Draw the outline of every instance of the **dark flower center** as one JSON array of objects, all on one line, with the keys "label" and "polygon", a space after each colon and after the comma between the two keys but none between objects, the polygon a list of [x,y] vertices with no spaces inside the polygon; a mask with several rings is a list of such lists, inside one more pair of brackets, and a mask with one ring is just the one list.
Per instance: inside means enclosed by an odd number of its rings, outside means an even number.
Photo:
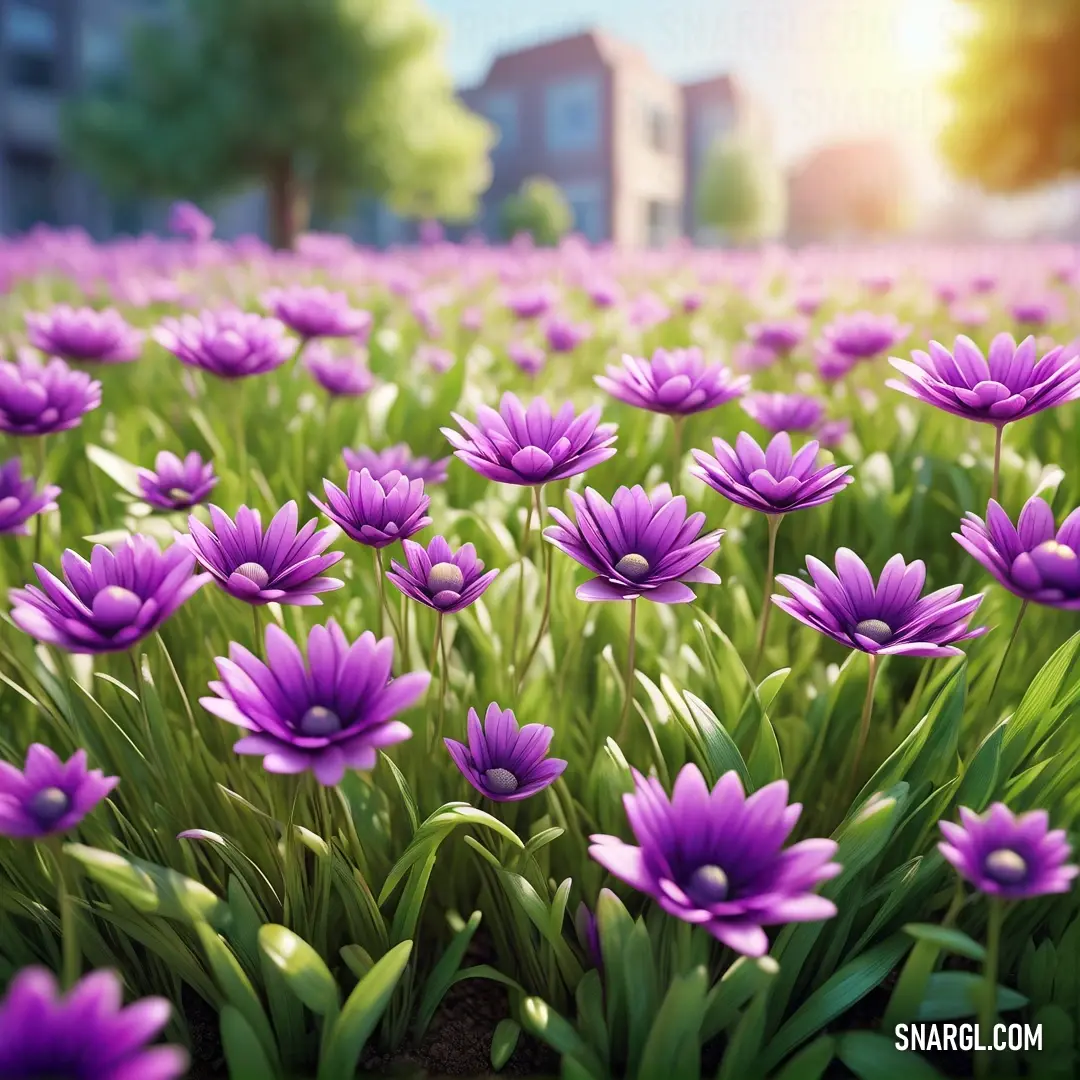
[{"label": "dark flower center", "polygon": [[650,572],[650,566],[648,560],[642,555],[635,553],[628,553],[618,560],[615,567],[616,572],[631,581],[638,582]]},{"label": "dark flower center", "polygon": [[464,584],[464,574],[458,566],[450,562],[441,562],[433,565],[428,576],[428,589],[434,593],[448,591],[461,594]]},{"label": "dark flower center", "polygon": [[867,619],[859,622],[855,628],[855,633],[868,638],[878,644],[882,644],[892,636],[893,632],[891,626],[879,619]]},{"label": "dark flower center", "polygon": [[699,903],[708,904],[720,903],[727,899],[729,891],[729,878],[720,866],[713,864],[706,864],[697,868],[690,877],[688,890],[692,898]]},{"label": "dark flower center", "polygon": [[69,810],[71,803],[69,796],[64,791],[57,787],[46,787],[35,793],[29,804],[30,811],[41,826],[51,826],[63,816]]},{"label": "dark flower center", "polygon": [[264,589],[268,584],[270,579],[267,571],[261,564],[254,562],[247,562],[237,567],[234,572],[246,578],[254,584],[258,589]]},{"label": "dark flower center", "polygon": [[515,792],[520,784],[517,778],[510,770],[503,768],[489,768],[484,774],[488,789],[497,794],[509,794]]},{"label": "dark flower center", "polygon": [[1008,885],[1016,884],[1024,880],[1028,872],[1027,862],[1016,852],[1009,849],[998,849],[990,853],[986,858],[984,864],[985,871],[992,879],[1001,884]]},{"label": "dark flower center", "polygon": [[341,719],[333,710],[323,706],[312,706],[306,710],[299,722],[299,729],[305,736],[314,737],[331,735],[341,730],[343,726]]}]

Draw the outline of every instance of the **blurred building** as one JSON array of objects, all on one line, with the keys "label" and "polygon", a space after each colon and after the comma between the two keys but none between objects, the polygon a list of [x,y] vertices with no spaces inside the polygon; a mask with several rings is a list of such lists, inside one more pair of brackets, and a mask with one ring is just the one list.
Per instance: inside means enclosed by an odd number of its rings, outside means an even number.
[{"label": "blurred building", "polygon": [[497,127],[499,138],[493,152],[493,183],[484,198],[481,228],[491,238],[497,235],[500,203],[531,176],[545,176],[558,183],[574,210],[576,230],[592,241],[610,241],[629,246],[657,246],[694,231],[692,211],[695,179],[709,144],[746,123],[759,120],[741,88],[727,75],[681,86],[655,71],[642,51],[596,30],[535,45],[496,57],[481,84],[462,93],[463,100]]},{"label": "blurred building", "polygon": [[813,153],[790,172],[788,186],[788,236],[792,242],[829,241],[872,238],[897,233],[907,225],[913,202],[912,184],[907,164],[898,148],[887,140],[874,139],[828,146]]}]

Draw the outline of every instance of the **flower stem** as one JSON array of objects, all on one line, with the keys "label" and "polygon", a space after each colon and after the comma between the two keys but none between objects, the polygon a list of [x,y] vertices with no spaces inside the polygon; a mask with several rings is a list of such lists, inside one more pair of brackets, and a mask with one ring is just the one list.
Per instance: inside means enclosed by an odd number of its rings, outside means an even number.
[{"label": "flower stem", "polygon": [[755,679],[764,655],[767,633],[772,608],[771,595],[774,580],[776,539],[779,527],[783,519],[784,514],[771,514],[766,516],[768,521],[768,547],[767,564],[763,590],[762,605],[756,651],[750,674]]},{"label": "flower stem", "polygon": [[869,674],[866,695],[859,723],[858,738],[849,780],[849,787],[852,792],[852,799],[857,793],[856,787],[862,755],[867,741],[873,704],[875,686],[878,670],[878,656],[869,653]]},{"label": "flower stem", "polygon": [[297,806],[301,789],[303,777],[291,777],[294,787],[283,840],[284,851],[283,858],[283,925],[289,926],[293,904],[293,900],[290,888],[290,881],[295,843],[294,828]]},{"label": "flower stem", "polygon": [[525,565],[529,544],[532,519],[532,503],[527,506],[525,523],[522,538],[518,568],[519,573],[513,630],[509,660],[511,665],[517,670],[517,654],[523,616]]},{"label": "flower stem", "polygon": [[149,716],[141,688],[142,682],[142,675],[139,661],[136,654],[136,649],[132,648],[127,651],[132,671],[133,679],[132,688],[137,697],[144,726],[147,740],[147,748],[151,749],[152,737]]},{"label": "flower stem", "polygon": [[630,616],[624,704],[616,741],[620,742],[625,737],[630,711],[631,704],[634,694],[633,690],[635,670],[637,598],[630,600]]},{"label": "flower stem", "polygon": [[400,620],[402,635],[403,670],[408,670],[411,666],[411,650],[409,606],[406,596],[401,594]]},{"label": "flower stem", "polygon": [[987,706],[992,702],[1000,678],[1017,637],[1020,627],[1028,606],[1029,601],[1025,600],[1021,605],[1009,639],[996,673],[987,698]]},{"label": "flower stem", "polygon": [[674,495],[679,495],[681,491],[681,471],[683,438],[685,423],[685,417],[676,415],[673,419],[673,466],[672,491]]},{"label": "flower stem", "polygon": [[254,644],[254,655],[261,660],[263,659],[263,636],[260,613],[259,612],[259,605],[252,604]]},{"label": "flower stem", "polygon": [[[553,552],[552,545],[548,544],[544,546],[543,558],[545,579],[544,596],[544,603],[539,628],[535,639],[517,677],[517,694],[520,692],[527,674],[537,653],[549,623],[552,590]],[[535,488],[535,501],[538,521],[542,526],[543,518],[543,486]]]},{"label": "flower stem", "polygon": [[435,745],[437,746],[443,732],[446,704],[446,693],[448,682],[448,665],[446,644],[441,622],[442,616],[440,615],[439,637],[440,655],[440,696],[438,720],[436,731]]},{"label": "flower stem", "polygon": [[[36,483],[39,488],[43,487],[47,456],[46,452],[47,448],[46,442],[47,436],[43,435],[35,440],[36,460]],[[40,512],[35,516],[34,533],[34,563],[40,563],[43,543],[44,513]]]},{"label": "flower stem", "polygon": [[64,990],[70,990],[79,979],[81,956],[78,943],[73,897],[69,888],[65,866],[65,858],[59,838],[51,837],[44,845],[54,864],[56,875],[56,884],[61,927],[61,945],[62,957],[61,984]]},{"label": "flower stem", "polygon": [[[986,953],[983,971],[983,982],[979,1012],[980,1042],[987,1043],[991,1038],[997,1014],[997,984],[1001,934],[1005,911],[1004,903],[1000,898],[991,896],[989,900]],[[987,1052],[977,1056],[975,1063],[975,1076],[981,1078],[989,1075],[990,1060]]]},{"label": "flower stem", "polygon": [[246,434],[246,379],[242,377],[237,380],[236,412],[237,468],[241,484],[241,492],[246,497],[248,482],[248,464]]},{"label": "flower stem", "polygon": [[377,638],[381,640],[384,635],[385,625],[384,617],[385,601],[385,596],[383,576],[383,563],[380,549],[374,548],[373,553],[378,594]]},{"label": "flower stem", "polygon": [[995,437],[992,480],[990,498],[997,501],[999,492],[1000,468],[1002,445],[1004,430],[1004,425],[995,426]]}]

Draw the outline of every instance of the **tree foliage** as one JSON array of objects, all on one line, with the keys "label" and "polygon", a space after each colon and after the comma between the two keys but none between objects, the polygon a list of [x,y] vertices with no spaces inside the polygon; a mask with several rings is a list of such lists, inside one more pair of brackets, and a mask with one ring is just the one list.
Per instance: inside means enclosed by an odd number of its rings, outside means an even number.
[{"label": "tree foliage", "polygon": [[348,197],[360,194],[384,198],[399,212],[461,220],[474,215],[477,195],[488,186],[491,128],[457,101],[441,58],[438,27],[415,0],[182,0],[177,21],[142,27],[133,35],[124,73],[70,108],[65,127],[72,150],[109,187],[119,192],[206,198],[262,182],[268,189],[273,239],[288,244],[301,224],[298,211],[309,195],[328,208],[341,208]]},{"label": "tree foliage", "polygon": [[959,65],[946,84],[953,104],[953,116],[942,134],[942,150],[955,173],[996,194],[1020,191],[1080,172],[1080,4],[1075,0],[963,0],[973,17],[972,28],[963,43]]},{"label": "tree foliage", "polygon": [[523,233],[529,234],[537,245],[553,247],[573,226],[573,211],[558,185],[545,177],[535,177],[525,181],[518,192],[506,198],[500,207],[499,218],[500,231],[506,240]]},{"label": "tree foliage", "polygon": [[741,135],[717,141],[706,157],[697,189],[696,215],[698,223],[718,230],[739,243],[775,236],[782,230],[786,211],[786,198],[782,175],[769,156]]}]

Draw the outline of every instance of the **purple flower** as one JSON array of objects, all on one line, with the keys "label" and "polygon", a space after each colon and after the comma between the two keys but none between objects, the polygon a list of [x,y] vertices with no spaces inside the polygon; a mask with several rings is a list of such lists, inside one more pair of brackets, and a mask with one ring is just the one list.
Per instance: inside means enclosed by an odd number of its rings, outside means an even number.
[{"label": "purple flower", "polygon": [[476,557],[475,547],[470,543],[463,546],[456,554],[452,552],[445,538],[437,535],[430,542],[426,550],[422,545],[409,540],[403,541],[407,567],[393,560],[387,577],[403,594],[436,611],[443,613],[457,612],[474,603],[500,572],[496,569],[483,574],[484,563]]},{"label": "purple flower", "polygon": [[512,362],[525,374],[529,376],[535,376],[542,370],[546,361],[546,355],[543,349],[533,343],[525,342],[511,342],[507,347],[507,353]]},{"label": "purple flower", "polygon": [[713,409],[740,396],[749,388],[750,381],[747,375],[737,376],[721,364],[707,364],[698,348],[672,350],[656,349],[651,360],[624,355],[621,366],[609,365],[606,375],[596,376],[594,382],[617,399],[642,409],[677,416],[683,416]]},{"label": "purple flower", "polygon": [[218,482],[212,462],[204,462],[198,452],[192,450],[182,459],[167,450],[157,454],[153,471],[143,468],[138,470],[137,476],[143,500],[157,509],[164,511],[173,511],[187,509],[202,502]]},{"label": "purple flower", "polygon": [[116,310],[111,308],[100,311],[87,307],[75,309],[67,305],[57,305],[48,313],[27,313],[25,319],[29,343],[47,355],[60,357],[70,361],[93,361],[107,364],[131,362],[139,358],[145,339],[145,334],[132,328]]},{"label": "purple flower", "polygon": [[507,296],[506,304],[515,317],[522,319],[536,319],[548,313],[554,305],[556,298],[555,290],[549,285],[521,288]]},{"label": "purple flower", "polygon": [[35,1080],[39,1078],[60,1078],[64,1080],[178,1080],[187,1072],[188,1056],[180,1047],[148,1045],[167,1025],[172,1008],[165,998],[145,998],[122,1008],[123,983],[113,971],[96,971],[84,977],[68,992],[61,996],[54,975],[43,968],[24,968],[14,976],[0,1005],[0,1077],[12,1080]]},{"label": "purple flower", "polygon": [[891,348],[908,336],[911,331],[910,325],[901,324],[895,315],[864,311],[838,315],[822,329],[819,342],[823,353],[831,353],[854,360],[868,360]]},{"label": "purple flower", "polygon": [[560,509],[549,510],[558,525],[544,530],[544,538],[597,576],[577,587],[576,597],[591,602],[647,599],[657,603],[686,603],[696,598],[686,583],[720,584],[717,573],[701,565],[719,550],[723,529],[700,535],[706,517],[702,512],[688,515],[685,497],[673,497],[669,485],[664,484],[648,495],[641,486],[618,488],[610,505],[593,489],[587,488],[584,497],[571,491],[569,495],[577,520],[576,526]]},{"label": "purple flower", "polygon": [[792,575],[778,575],[775,581],[790,593],[790,597],[774,595],[771,602],[806,625],[852,649],[874,654],[939,658],[961,654],[955,643],[985,634],[987,627],[968,630],[968,624],[983,598],[981,594],[960,600],[963,585],[955,585],[921,596],[925,580],[925,564],[919,559],[907,565],[898,553],[886,563],[876,586],[867,567],[851,549],[839,548],[835,557],[836,573],[815,557],[807,555],[806,562],[813,585]]},{"label": "purple flower", "polygon": [[960,824],[943,821],[938,824],[946,840],[938,844],[939,851],[964,879],[970,882],[982,893],[1011,900],[1068,892],[1080,868],[1065,862],[1072,852],[1063,829],[1049,830],[1048,812],[1040,809],[1015,816],[1004,803],[997,802],[980,816],[966,807],[959,807]]},{"label": "purple flower", "polygon": [[232,310],[218,313],[206,311],[197,316],[185,315],[180,318],[166,318],[153,332],[154,339],[184,363],[225,379],[234,379],[266,373],[284,364],[294,352],[295,342],[287,336],[284,324],[277,319]]},{"label": "purple flower", "polygon": [[1049,298],[1045,299],[1032,298],[1015,301],[1011,306],[1010,311],[1014,320],[1019,324],[1041,327],[1050,321],[1055,315],[1055,305]]},{"label": "purple flower", "polygon": [[[581,901],[576,909],[574,922],[577,939],[593,967],[598,970],[602,970],[603,964],[601,944],[596,916],[589,909],[585,902]],[[600,892],[610,892],[608,889]]]},{"label": "purple flower", "polygon": [[554,353],[566,353],[573,352],[577,346],[589,338],[593,332],[590,325],[586,323],[576,324],[566,319],[553,317],[546,323],[544,331],[549,349]]},{"label": "purple flower", "polygon": [[616,281],[595,281],[586,287],[586,291],[592,304],[598,309],[605,310],[615,306],[622,298],[622,290]]},{"label": "purple flower", "polygon": [[444,742],[456,766],[471,785],[484,796],[498,802],[520,801],[537,793],[552,784],[563,772],[568,764],[565,760],[546,757],[554,731],[551,727],[533,723],[520,728],[512,710],[501,710],[498,704],[492,703],[488,706],[482,727],[475,709],[470,708],[468,715],[468,746],[447,737]]},{"label": "purple flower", "polygon": [[212,237],[214,230],[214,221],[196,206],[190,202],[182,201],[173,204],[169,211],[168,227],[171,234],[196,242],[206,242]]},{"label": "purple flower", "polygon": [[859,363],[859,358],[834,351],[826,346],[818,345],[814,352],[814,361],[821,379],[827,382],[833,382],[843,378],[851,372]]},{"label": "purple flower", "polygon": [[69,548],[61,557],[63,582],[39,564],[34,566],[42,587],[31,585],[10,591],[13,621],[25,632],[40,642],[57,645],[70,652],[94,654],[125,651],[154,631],[210,578],[206,575],[193,575],[196,559],[179,543],[161,551],[153,539],[136,533],[113,550],[101,545],[94,546],[89,563]]},{"label": "purple flower", "polygon": [[369,312],[352,308],[345,293],[330,291],[324,287],[295,285],[284,289],[272,289],[263,298],[264,306],[279,320],[303,338],[335,337],[366,338],[373,321]]},{"label": "purple flower", "polygon": [[342,588],[344,581],[322,575],[345,556],[343,552],[322,553],[338,536],[333,528],[316,531],[317,518],[310,519],[298,532],[298,506],[291,499],[274,516],[264,532],[259,511],[241,505],[236,514],[235,523],[217,506],[209,505],[212,530],[192,515],[189,520],[190,535],[178,535],[178,543],[184,546],[214,578],[220,587],[234,597],[256,606],[272,602],[302,606],[316,606],[322,603],[317,594]]},{"label": "purple flower", "polygon": [[751,371],[764,370],[774,365],[778,359],[778,355],[772,350],[750,342],[741,342],[734,347],[733,354],[733,364],[739,371]]},{"label": "purple flower", "polygon": [[377,452],[366,446],[361,446],[354,450],[347,448],[343,450],[343,458],[349,470],[359,472],[365,469],[372,475],[373,479],[380,480],[390,472],[399,472],[411,481],[419,479],[424,482],[425,488],[445,483],[450,458],[432,459],[414,456],[410,447],[403,442]]},{"label": "purple flower", "polygon": [[80,424],[84,414],[101,405],[101,384],[84,372],[71,369],[62,359],[54,358],[45,363],[29,351],[22,351],[16,363],[0,361],[0,430],[15,435],[45,435],[74,428]]},{"label": "purple flower", "polygon": [[671,308],[658,296],[652,292],[646,292],[635,298],[628,307],[626,318],[629,325],[641,331],[646,331],[666,321],[671,315]]},{"label": "purple flower", "polygon": [[249,732],[233,746],[237,754],[261,756],[267,772],[289,774],[311,771],[322,785],[338,785],[347,769],[369,770],[375,766],[377,749],[411,738],[411,728],[393,717],[414,705],[427,689],[431,677],[425,671],[391,678],[394,647],[391,637],[378,641],[369,630],[352,643],[332,618],[325,626],[314,626],[308,634],[306,662],[299,648],[278,625],[270,624],[265,631],[265,664],[237,642],[229,644],[229,657],[214,660],[221,679],[208,685],[215,696],[200,698],[201,704],[214,715]]},{"label": "purple flower", "polygon": [[986,294],[992,292],[996,289],[998,283],[998,279],[997,275],[991,272],[983,272],[975,275],[970,282],[970,287],[973,292],[980,295]]},{"label": "purple flower", "polygon": [[467,333],[477,333],[482,329],[484,320],[484,314],[483,309],[475,306],[464,308],[460,314],[459,323],[461,329]]},{"label": "purple flower", "polygon": [[853,479],[848,473],[852,466],[818,465],[818,442],[809,442],[793,456],[790,436],[784,431],[774,436],[764,451],[750,435],[741,432],[737,437],[735,449],[719,437],[713,440],[715,458],[697,449],[692,452],[697,464],[689,471],[731,502],[767,514],[782,514],[821,505],[829,501]]},{"label": "purple flower", "polygon": [[1002,333],[993,338],[986,357],[970,338],[962,335],[956,338],[952,354],[936,341],[929,342],[929,353],[917,350],[912,353],[913,362],[891,357],[890,364],[907,377],[904,381],[889,380],[887,385],[944,411],[970,420],[1002,426],[1080,397],[1080,348],[1058,346],[1036,361],[1037,344],[1030,336],[1018,345],[1010,334]]},{"label": "purple flower", "polygon": [[783,849],[801,813],[801,804],[788,804],[787,781],[770,783],[747,798],[737,772],[725,772],[711,792],[696,765],[688,764],[679,772],[670,800],[658,780],[634,772],[635,791],[623,797],[629,823],[639,846],[633,846],[611,835],[592,835],[589,855],[612,874],[652,898],[670,915],[705,928],[714,937],[737,952],[754,957],[764,956],[770,946],[763,926],[831,918],[837,913],[834,903],[811,892],[819,884],[838,875],[842,867],[831,861],[838,844],[828,839],[807,839]]},{"label": "purple flower", "polygon": [[413,358],[415,363],[429,369],[437,374],[444,374],[450,370],[456,362],[456,356],[451,350],[428,343],[421,343],[417,348]]},{"label": "purple flower", "polygon": [[768,320],[749,324],[746,329],[748,336],[754,345],[780,355],[785,355],[791,352],[805,337],[809,327],[808,321],[804,318]]},{"label": "purple flower", "polygon": [[80,749],[65,763],[48,747],[34,742],[27,750],[25,769],[21,771],[12,764],[0,761],[0,835],[12,838],[40,838],[66,832],[72,829],[120,783],[118,777],[107,777],[99,770],[87,770],[87,751]]},{"label": "purple flower", "polygon": [[544,398],[536,398],[526,408],[514,394],[504,393],[498,412],[485,405],[479,406],[475,425],[456,414],[451,414],[465,435],[448,428],[441,429],[455,450],[455,455],[481,475],[492,481],[523,486],[535,486],[577,475],[615,455],[616,425],[599,423],[599,409],[588,409],[578,417],[568,402],[554,416]]},{"label": "purple flower", "polygon": [[425,516],[431,500],[424,492],[424,481],[419,479],[411,480],[400,472],[392,471],[377,479],[366,468],[358,472],[350,470],[345,491],[324,478],[325,503],[311,495],[312,502],[354,541],[378,549],[407,538],[431,524],[432,518]]},{"label": "purple flower", "polygon": [[374,385],[374,379],[362,355],[345,355],[335,354],[321,342],[314,342],[307,347],[304,357],[304,365],[320,385],[332,396],[361,396],[371,390]]},{"label": "purple flower", "polygon": [[1035,495],[1023,506],[1015,528],[1002,507],[994,499],[989,502],[985,522],[969,511],[954,538],[971,555],[1003,586],[1026,601],[1069,610],[1080,610],[1080,508],[1071,512],[1056,530],[1052,508],[1042,499]]},{"label": "purple flower", "polygon": [[815,433],[817,440],[823,448],[830,448],[839,444],[847,436],[851,429],[851,421],[846,418],[823,421],[818,427]]},{"label": "purple flower", "polygon": [[813,431],[824,417],[824,403],[819,399],[800,394],[768,393],[761,392],[747,395],[741,402],[742,407],[749,416],[771,433]]},{"label": "purple flower", "polygon": [[26,522],[35,515],[57,509],[55,500],[62,490],[58,486],[46,485],[39,492],[35,492],[35,481],[33,477],[22,478],[20,458],[14,458],[0,466],[0,534],[26,535],[30,532]]}]

